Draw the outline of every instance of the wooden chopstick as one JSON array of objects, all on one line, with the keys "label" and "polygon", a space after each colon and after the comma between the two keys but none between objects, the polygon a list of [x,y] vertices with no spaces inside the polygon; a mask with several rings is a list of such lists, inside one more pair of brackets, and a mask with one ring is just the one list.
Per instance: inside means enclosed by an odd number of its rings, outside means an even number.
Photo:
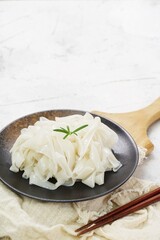
[{"label": "wooden chopstick", "polygon": [[156,189],[139,197],[132,201],[110,212],[104,215],[93,221],[92,221],[85,225],[75,230],[78,234],[79,235],[86,233],[99,227],[104,226],[104,225],[112,222],[127,215],[150,205],[158,201],[160,201],[160,187]]}]

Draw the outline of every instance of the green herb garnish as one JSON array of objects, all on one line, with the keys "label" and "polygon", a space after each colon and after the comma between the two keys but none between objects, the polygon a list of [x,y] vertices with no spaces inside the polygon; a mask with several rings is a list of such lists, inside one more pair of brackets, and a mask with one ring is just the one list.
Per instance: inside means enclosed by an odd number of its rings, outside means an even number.
[{"label": "green herb garnish", "polygon": [[77,135],[77,132],[84,128],[88,126],[88,124],[84,125],[81,126],[81,127],[74,129],[76,130],[71,131],[68,125],[66,128],[66,129],[61,127],[58,129],[54,129],[53,131],[64,133],[67,134],[62,138],[65,139],[70,135],[74,134]]}]

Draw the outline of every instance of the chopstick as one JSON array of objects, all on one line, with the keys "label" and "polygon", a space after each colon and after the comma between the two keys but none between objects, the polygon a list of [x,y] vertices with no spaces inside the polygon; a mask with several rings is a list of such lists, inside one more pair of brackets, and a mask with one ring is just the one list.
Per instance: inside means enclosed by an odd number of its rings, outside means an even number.
[{"label": "chopstick", "polygon": [[152,204],[158,201],[160,201],[160,187],[159,187],[154,190],[141,196],[130,202],[108,213],[104,215],[93,221],[92,221],[85,225],[75,230],[75,232],[79,232],[78,233],[77,235],[81,235],[88,232],[100,227],[104,226],[106,224],[112,223],[112,222],[129,214],[139,210]]}]

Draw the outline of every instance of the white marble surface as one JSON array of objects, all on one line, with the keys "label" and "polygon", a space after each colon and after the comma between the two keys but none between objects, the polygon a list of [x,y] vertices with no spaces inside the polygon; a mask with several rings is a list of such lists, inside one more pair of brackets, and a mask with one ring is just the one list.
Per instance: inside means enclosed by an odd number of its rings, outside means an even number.
[{"label": "white marble surface", "polygon": [[[121,112],[132,111],[144,107],[156,99],[160,94],[160,1],[156,0],[120,0],[68,1],[0,1],[0,128],[2,128],[12,121],[26,114],[38,111],[50,109],[64,108],[79,109],[89,111],[96,110],[110,112]],[[160,182],[160,122],[158,122],[149,129],[149,136],[155,146],[154,152],[145,161],[143,165],[138,167],[135,173],[135,176]]]}]

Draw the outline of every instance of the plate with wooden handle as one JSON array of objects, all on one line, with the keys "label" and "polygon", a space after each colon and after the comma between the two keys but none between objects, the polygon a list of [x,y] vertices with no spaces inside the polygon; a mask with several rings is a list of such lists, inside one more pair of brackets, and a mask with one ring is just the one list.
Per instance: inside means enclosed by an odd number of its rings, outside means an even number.
[{"label": "plate with wooden handle", "polygon": [[153,143],[150,140],[147,135],[148,128],[155,122],[160,119],[160,97],[157,99],[152,103],[144,108],[140,109],[136,111],[123,113],[110,113],[97,111],[93,111],[93,113],[105,118],[110,119],[117,123],[129,132],[139,147],[140,146],[146,148],[147,152],[147,156],[149,154],[153,151],[154,147]]},{"label": "plate with wooden handle", "polygon": [[[112,149],[113,152],[116,158],[121,162],[122,166],[118,171],[106,171],[104,175],[104,184],[100,185],[97,184],[92,188],[84,184],[80,181],[78,181],[72,186],[61,186],[54,191],[39,187],[35,185],[30,185],[28,179],[22,178],[22,171],[15,173],[9,170],[11,165],[11,155],[10,150],[17,138],[20,134],[22,129],[30,126],[35,124],[42,116],[48,119],[53,120],[57,117],[64,117],[69,115],[78,114],[83,115],[87,112],[76,110],[56,109],[58,110],[52,110],[34,113],[23,117],[14,121],[4,128],[0,133],[0,180],[5,184],[11,189],[16,192],[23,195],[43,201],[60,202],[70,202],[90,200],[95,198],[100,197],[114,190],[119,187],[131,177],[134,172],[136,168],[138,163],[139,157],[137,146],[135,142],[131,136],[124,128],[110,120],[100,117],[102,123],[110,128],[115,131],[118,137],[118,141]],[[56,179],[51,178],[53,179],[49,179],[51,182]],[[93,114],[94,117],[98,115]]]}]

